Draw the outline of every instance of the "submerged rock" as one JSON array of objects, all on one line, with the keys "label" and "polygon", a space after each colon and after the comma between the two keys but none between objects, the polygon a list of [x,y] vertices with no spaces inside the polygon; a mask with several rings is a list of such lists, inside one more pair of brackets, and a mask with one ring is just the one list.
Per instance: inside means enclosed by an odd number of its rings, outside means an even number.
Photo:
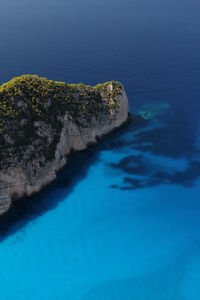
[{"label": "submerged rock", "polygon": [[12,201],[24,196],[29,196],[39,191],[46,185],[53,181],[56,177],[56,173],[66,164],[68,154],[72,151],[77,151],[86,149],[89,144],[96,143],[103,136],[107,134],[127,121],[129,112],[127,96],[122,85],[118,82],[113,81],[99,84],[94,87],[82,84],[69,84],[62,82],[58,82],[39,77],[35,75],[25,75],[15,78],[0,87],[0,214],[4,213],[10,208]]},{"label": "submerged rock", "polygon": [[158,116],[163,113],[170,108],[168,103],[157,103],[159,104],[154,104],[144,105],[140,110],[138,113],[140,115],[145,119],[148,120]]}]

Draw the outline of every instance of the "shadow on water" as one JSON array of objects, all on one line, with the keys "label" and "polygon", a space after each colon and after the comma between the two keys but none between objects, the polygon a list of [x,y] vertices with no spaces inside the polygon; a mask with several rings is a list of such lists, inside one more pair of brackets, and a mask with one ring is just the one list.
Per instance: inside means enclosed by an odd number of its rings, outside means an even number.
[{"label": "shadow on water", "polygon": [[[186,117],[179,107],[177,111],[173,108],[173,112],[168,113],[161,117],[157,116],[156,120],[145,120],[140,116],[134,116],[131,122],[119,129],[115,131],[107,138],[99,144],[88,148],[87,150],[74,154],[69,158],[67,166],[60,172],[57,179],[43,191],[36,195],[16,202],[12,209],[0,219],[0,240],[4,239],[8,236],[23,228],[29,222],[44,214],[46,212],[55,208],[58,204],[69,196],[79,182],[83,180],[87,175],[89,167],[93,164],[98,161],[99,155],[101,151],[124,151],[128,150],[129,155],[118,161],[113,163],[105,163],[106,167],[123,171],[123,183],[119,185],[112,184],[111,188],[118,188],[121,190],[131,190],[153,186],[165,183],[191,187],[195,184],[196,179],[200,177],[200,160],[198,160],[199,150],[196,145],[197,125],[197,120],[194,118],[188,122]],[[148,155],[158,156],[175,160],[184,159],[186,162],[186,167],[182,170],[172,168],[166,165],[161,167],[154,158],[148,157]],[[54,196],[57,189],[59,192],[59,197]]]},{"label": "shadow on water", "polygon": [[[0,241],[5,240],[8,236],[13,234],[24,227],[29,222],[44,214],[48,211],[53,209],[62,201],[67,198],[74,189],[78,183],[84,179],[87,175],[89,167],[97,161],[101,150],[106,150],[110,149],[110,143],[114,143],[117,138],[125,133],[129,125],[127,124],[123,127],[118,129],[110,134],[108,138],[106,138],[96,145],[91,146],[86,150],[74,153],[69,157],[66,167],[61,171],[60,171],[56,180],[43,190],[37,194],[31,197],[26,197],[15,202],[13,206],[7,214],[3,215],[0,219]],[[59,197],[57,197],[53,194],[59,189]]]},{"label": "shadow on water", "polygon": [[[98,157],[98,152],[95,146],[85,151],[75,153],[69,158],[68,162],[67,167],[62,170],[58,175],[57,179],[51,184],[42,191],[32,197],[24,198],[15,202],[14,205],[7,214],[1,217],[0,222],[0,240],[4,239],[9,235],[14,233],[23,227],[30,221],[44,214],[45,212],[53,209],[71,193],[79,181],[83,180],[87,173],[89,167]],[[59,189],[59,197],[53,196],[50,194]]]}]

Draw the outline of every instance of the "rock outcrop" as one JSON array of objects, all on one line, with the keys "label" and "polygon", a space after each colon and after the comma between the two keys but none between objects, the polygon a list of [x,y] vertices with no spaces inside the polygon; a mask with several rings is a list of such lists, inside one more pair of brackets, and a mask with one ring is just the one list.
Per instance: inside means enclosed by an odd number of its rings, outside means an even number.
[{"label": "rock outcrop", "polygon": [[68,155],[72,150],[77,151],[86,149],[88,145],[95,143],[103,136],[107,134],[127,121],[129,112],[127,96],[122,85],[118,82],[113,81],[98,85],[94,87],[81,84],[68,84],[61,82],[52,81],[33,75],[24,75],[13,79],[0,87],[0,214],[5,213],[10,207],[13,201],[24,196],[29,196],[39,191],[46,185],[53,181],[56,177],[57,172],[66,164]]}]

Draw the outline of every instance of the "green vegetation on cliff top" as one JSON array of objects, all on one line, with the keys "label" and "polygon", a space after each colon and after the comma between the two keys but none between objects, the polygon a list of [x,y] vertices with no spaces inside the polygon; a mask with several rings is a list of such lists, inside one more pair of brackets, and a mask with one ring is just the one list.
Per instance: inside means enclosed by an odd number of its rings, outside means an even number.
[{"label": "green vegetation on cliff top", "polygon": [[[99,84],[94,87],[80,83],[78,84],[68,84],[64,82],[54,81],[39,77],[36,75],[21,75],[23,76],[16,77],[0,86],[0,122],[4,120],[1,119],[6,117],[13,118],[18,117],[23,106],[27,108],[27,113],[31,113],[35,117],[44,118],[44,119],[48,118],[49,113],[55,114],[59,105],[66,112],[68,112],[74,118],[79,111],[83,110],[87,111],[87,100],[99,101],[102,93],[107,94],[110,99],[114,99],[121,91],[121,83],[113,81],[112,82],[114,89],[110,92],[107,88],[110,82]],[[53,111],[49,108],[52,107]]]},{"label": "green vegetation on cliff top", "polygon": [[[63,116],[66,114],[80,127],[90,127],[97,120],[101,121],[102,115],[106,116],[118,109],[119,105],[117,97],[121,92],[122,87],[120,83],[115,81],[99,84],[94,87],[80,83],[78,84],[69,84],[62,82],[49,80],[45,78],[41,78],[36,75],[24,75],[14,78],[0,86],[0,168],[6,165],[12,165],[13,157],[17,157],[17,161],[26,160],[39,159],[43,152],[46,156],[46,160],[52,160],[55,154],[55,149],[61,134]],[[29,154],[27,157],[26,152],[29,147]],[[47,134],[49,132],[51,139]]]}]

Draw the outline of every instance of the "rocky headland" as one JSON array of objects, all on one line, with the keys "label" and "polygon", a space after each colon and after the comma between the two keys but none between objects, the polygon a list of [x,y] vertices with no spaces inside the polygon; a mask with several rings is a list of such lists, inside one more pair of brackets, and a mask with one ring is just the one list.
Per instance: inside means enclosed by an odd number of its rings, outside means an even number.
[{"label": "rocky headland", "polygon": [[127,121],[129,113],[127,96],[121,83],[113,81],[97,85],[93,87],[88,85],[81,84],[70,84],[49,80],[45,78],[41,78],[36,75],[22,75],[0,86],[0,215],[8,211],[11,206],[13,201],[25,196],[29,196],[39,191],[45,186],[54,180],[58,171],[66,164],[68,155],[73,151],[78,151],[86,149],[88,145],[96,143],[103,136],[109,133]]}]

